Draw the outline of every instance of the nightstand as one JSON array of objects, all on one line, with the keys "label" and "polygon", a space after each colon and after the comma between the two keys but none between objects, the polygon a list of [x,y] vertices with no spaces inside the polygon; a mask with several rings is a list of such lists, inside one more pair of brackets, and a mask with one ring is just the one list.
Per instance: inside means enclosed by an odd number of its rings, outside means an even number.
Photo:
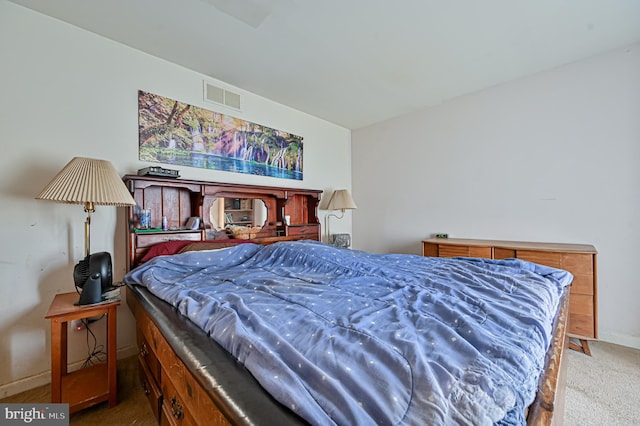
[{"label": "nightstand", "polygon": [[[51,320],[51,363],[52,385],[51,389],[52,403],[68,403],[70,414],[100,402],[109,401],[109,408],[117,405],[116,341],[117,307],[121,304],[119,300],[100,304],[79,306],[75,305],[80,297],[77,292],[56,295],[53,300],[45,317]],[[71,372],[67,372],[67,323],[74,320],[98,316],[107,315],[107,361]]]}]

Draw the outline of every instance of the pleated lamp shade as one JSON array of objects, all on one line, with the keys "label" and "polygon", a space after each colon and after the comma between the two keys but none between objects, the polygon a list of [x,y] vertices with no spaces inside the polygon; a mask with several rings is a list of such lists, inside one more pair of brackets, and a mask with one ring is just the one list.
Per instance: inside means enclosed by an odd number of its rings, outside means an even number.
[{"label": "pleated lamp shade", "polygon": [[86,204],[121,206],[132,206],[136,204],[113,165],[109,161],[89,158],[75,157],[69,162],[39,194],[36,199],[49,200],[62,203],[77,204]]},{"label": "pleated lamp shade", "polygon": [[348,190],[344,189],[340,189],[334,191],[327,206],[327,210],[341,210],[344,212],[345,209],[356,209],[357,207],[350,194]]}]

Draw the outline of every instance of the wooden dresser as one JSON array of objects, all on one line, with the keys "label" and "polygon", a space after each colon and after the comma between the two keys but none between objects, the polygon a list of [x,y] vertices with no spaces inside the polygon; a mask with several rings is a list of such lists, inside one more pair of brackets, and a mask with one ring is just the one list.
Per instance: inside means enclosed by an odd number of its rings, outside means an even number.
[{"label": "wooden dresser", "polygon": [[582,346],[570,344],[572,348],[590,355],[588,339],[597,339],[597,271],[596,267],[597,251],[592,245],[576,244],[544,243],[489,240],[444,238],[434,238],[422,241],[422,252],[423,256],[444,257],[475,257],[495,259],[516,258],[569,271],[575,276],[570,290],[569,327],[568,335],[579,340]]}]

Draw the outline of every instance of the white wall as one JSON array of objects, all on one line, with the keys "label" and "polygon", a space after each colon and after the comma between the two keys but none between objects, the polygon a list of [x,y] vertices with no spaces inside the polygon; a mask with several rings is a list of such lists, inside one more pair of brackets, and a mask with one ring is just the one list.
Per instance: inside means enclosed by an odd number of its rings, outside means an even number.
[{"label": "white wall", "polygon": [[[81,206],[63,205],[33,199],[51,178],[74,156],[86,156],[110,160],[121,174],[132,173],[148,165],[137,160],[137,94],[140,89],[214,110],[202,101],[202,75],[5,1],[0,0],[0,190],[0,216],[3,232],[0,253],[0,397],[50,381],[50,325],[43,317],[55,293],[75,291],[71,279],[73,266],[83,255],[83,222],[86,216]],[[191,168],[180,168],[182,178],[216,181],[323,189],[329,194],[333,188],[351,188],[350,157],[350,131],[236,88],[229,87],[242,95],[243,113],[218,109],[224,113],[304,136],[304,181],[269,178]],[[125,239],[124,210],[99,205],[91,220],[92,251],[110,251],[114,256],[115,279],[121,279],[125,271]],[[134,324],[128,308],[122,305],[118,314],[118,346],[124,355],[134,349]],[[84,333],[70,332],[70,362],[82,360],[86,355]],[[331,226],[337,231],[350,232],[350,219]]]},{"label": "white wall", "polygon": [[451,237],[594,244],[598,252],[599,332],[603,340],[640,348],[640,316],[638,312],[640,286],[636,245],[640,237],[640,44],[450,101],[441,105],[352,132],[353,195],[360,208],[353,213],[355,247],[380,252],[421,253],[420,241],[434,233],[447,231]]}]

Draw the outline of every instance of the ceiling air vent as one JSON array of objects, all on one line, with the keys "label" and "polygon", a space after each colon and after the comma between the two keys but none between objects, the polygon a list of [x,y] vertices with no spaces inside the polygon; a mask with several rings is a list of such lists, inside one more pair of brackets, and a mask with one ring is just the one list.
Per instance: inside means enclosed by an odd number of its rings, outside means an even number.
[{"label": "ceiling air vent", "polygon": [[223,105],[235,109],[240,110],[241,106],[240,99],[240,95],[236,93],[230,91],[214,85],[205,81],[204,84],[204,99],[205,101]]}]

